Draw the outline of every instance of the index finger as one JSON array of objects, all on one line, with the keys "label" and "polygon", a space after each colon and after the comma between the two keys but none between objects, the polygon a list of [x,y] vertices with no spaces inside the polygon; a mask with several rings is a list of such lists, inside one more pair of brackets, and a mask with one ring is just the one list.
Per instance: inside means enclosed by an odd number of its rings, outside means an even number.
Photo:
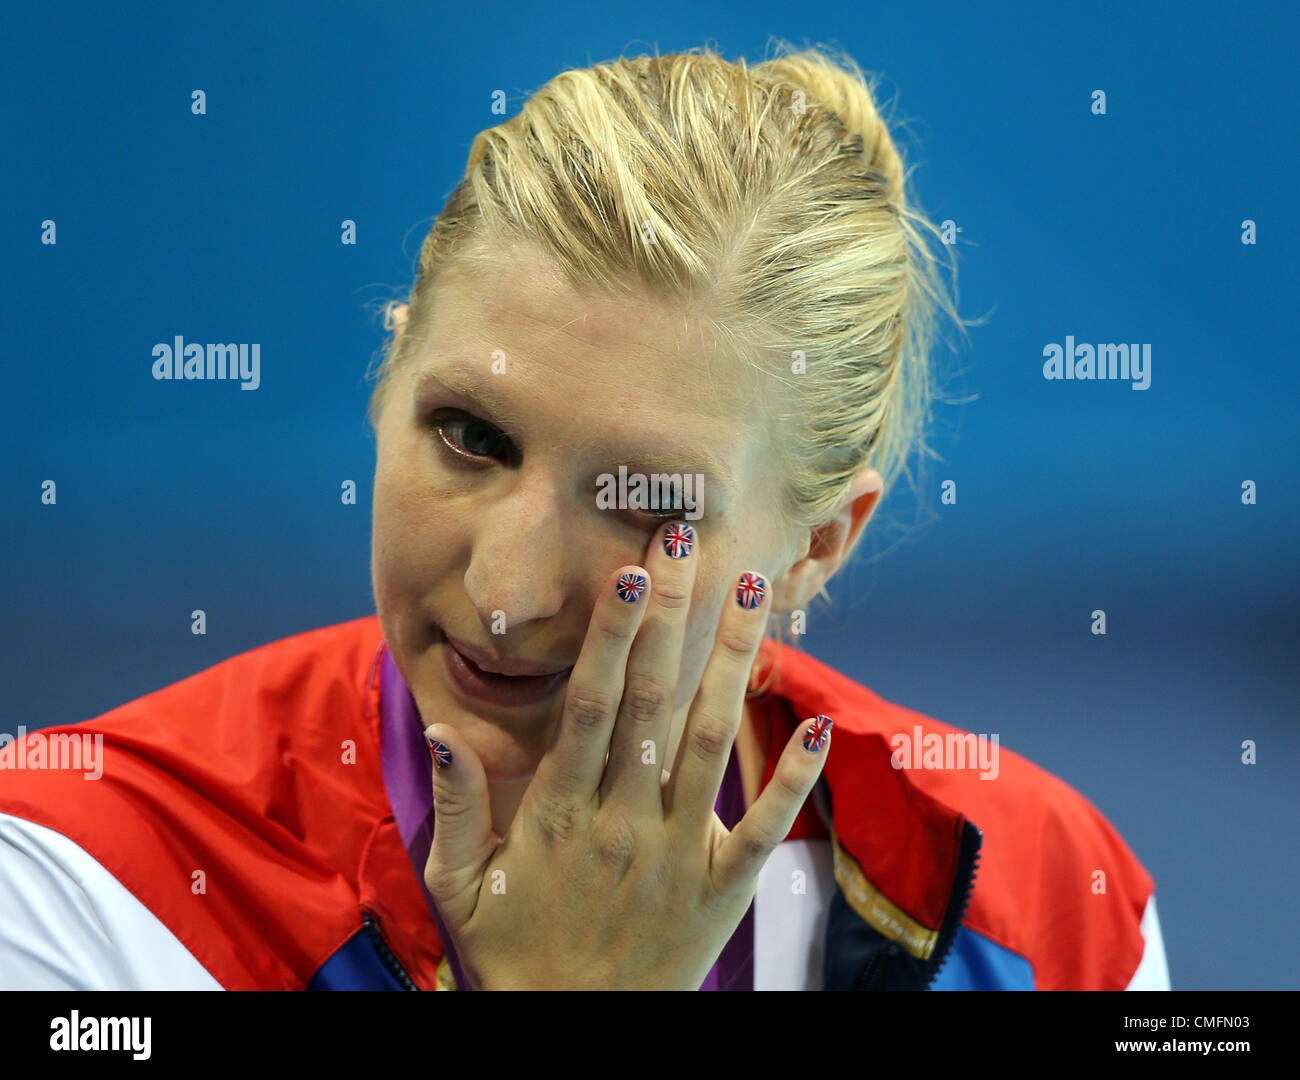
[{"label": "index finger", "polygon": [[623,692],[627,659],[646,607],[645,598],[652,584],[644,567],[624,566],[608,579],[597,600],[579,657],[569,677],[564,704],[555,738],[539,764],[533,783],[542,785],[550,796],[572,806],[584,806],[594,799],[602,781],[610,740]]}]

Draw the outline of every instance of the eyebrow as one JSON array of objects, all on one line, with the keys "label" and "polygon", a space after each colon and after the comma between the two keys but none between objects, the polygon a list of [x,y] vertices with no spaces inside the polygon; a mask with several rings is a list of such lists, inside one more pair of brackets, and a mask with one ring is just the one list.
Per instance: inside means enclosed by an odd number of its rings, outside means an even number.
[{"label": "eyebrow", "polygon": [[[601,448],[604,455],[617,463],[627,465],[630,473],[634,464],[646,472],[665,473],[702,473],[719,482],[724,494],[731,498],[735,492],[735,480],[729,469],[719,459],[697,447],[688,450],[675,448],[657,449],[633,446],[618,448]],[[497,395],[490,385],[472,372],[447,372],[444,377],[428,371],[419,376],[416,386],[416,401],[422,401],[431,391],[442,390],[472,405],[481,404],[507,425],[519,427],[518,415],[507,400]]]}]

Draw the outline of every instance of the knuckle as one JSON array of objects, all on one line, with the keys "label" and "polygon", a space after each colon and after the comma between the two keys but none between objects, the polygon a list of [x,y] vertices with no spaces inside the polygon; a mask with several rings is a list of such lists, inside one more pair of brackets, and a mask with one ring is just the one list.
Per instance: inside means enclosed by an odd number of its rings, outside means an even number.
[{"label": "knuckle", "polygon": [[440,904],[450,904],[460,902],[470,891],[478,889],[478,878],[474,870],[462,867],[458,869],[444,866],[435,858],[431,858],[426,865],[423,876],[425,885],[430,895]]},{"label": "knuckle", "polygon": [[571,842],[577,833],[579,814],[579,809],[571,803],[548,794],[542,794],[534,814],[535,824],[545,840],[549,843],[557,845]]},{"label": "knuckle", "polygon": [[749,862],[760,863],[764,862],[774,849],[775,844],[769,843],[768,838],[756,830],[742,836],[742,853],[745,860]]},{"label": "knuckle", "polygon": [[442,866],[437,858],[431,858],[426,864],[423,877],[425,885],[431,896],[440,901],[450,897],[455,891],[455,883],[451,874]]},{"label": "knuckle", "polygon": [[806,796],[804,785],[800,774],[791,768],[778,766],[769,783],[776,788],[779,795],[787,801],[802,804]]},{"label": "knuckle", "polygon": [[676,611],[687,607],[691,599],[691,590],[687,583],[669,580],[657,584],[652,597],[659,608],[669,611]]},{"label": "knuckle", "polygon": [[593,842],[597,855],[604,864],[619,869],[623,869],[631,865],[637,854],[637,839],[636,832],[631,822],[623,815],[614,815],[601,822],[593,834]]},{"label": "knuckle", "polygon": [[633,611],[625,612],[619,612],[620,617],[613,617],[608,614],[597,616],[598,620],[595,624],[597,631],[602,637],[620,644],[630,641],[636,635],[639,624],[634,616],[636,607],[631,605],[619,604],[625,608],[631,607]]},{"label": "knuckle", "polygon": [[693,753],[702,760],[711,761],[729,751],[731,740],[730,727],[713,720],[701,718],[698,722],[692,725],[688,739],[688,745]]},{"label": "knuckle", "polygon": [[583,728],[597,728],[608,719],[614,708],[614,702],[609,694],[590,687],[570,687],[566,703],[567,712],[573,721]]},{"label": "knuckle", "polygon": [[755,649],[757,642],[756,636],[740,628],[721,628],[718,633],[718,642],[727,654],[736,659],[748,659],[750,655]]},{"label": "knuckle", "polygon": [[623,695],[623,709],[632,720],[651,720],[657,718],[663,711],[668,701],[669,691],[664,682],[652,675],[644,673],[637,673],[628,676]]},{"label": "knuckle", "polygon": [[429,889],[429,895],[439,902],[445,897],[446,881],[441,871],[431,865],[424,868],[424,888]]},{"label": "knuckle", "polygon": [[437,816],[440,821],[451,823],[464,818],[476,809],[476,801],[466,792],[462,792],[438,784],[438,778],[435,772],[435,784],[434,793]]}]

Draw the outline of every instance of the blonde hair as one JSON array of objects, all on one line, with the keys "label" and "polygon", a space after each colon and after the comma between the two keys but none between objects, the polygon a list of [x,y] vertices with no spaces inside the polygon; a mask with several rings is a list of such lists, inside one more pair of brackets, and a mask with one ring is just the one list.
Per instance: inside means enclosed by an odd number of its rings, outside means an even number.
[{"label": "blonde hair", "polygon": [[466,171],[424,241],[410,296],[386,304],[385,328],[395,330],[394,308],[410,303],[408,324],[384,351],[369,412],[375,425],[391,373],[427,345],[431,289],[452,259],[490,259],[515,244],[540,245],[575,286],[627,292],[636,287],[666,299],[704,307],[718,335],[752,366],[783,383],[776,414],[784,469],[780,506],[792,531],[832,521],[856,472],[869,465],[881,472],[887,493],[915,445],[923,458],[932,390],[929,352],[938,307],[962,326],[925,238],[942,238],[908,194],[904,163],[876,104],[874,89],[852,58],[819,47],[797,51],[778,41],[776,56],[754,65],[729,62],[707,48],[653,57],[622,58],[557,75],[527,100],[518,115],[476,136]]}]

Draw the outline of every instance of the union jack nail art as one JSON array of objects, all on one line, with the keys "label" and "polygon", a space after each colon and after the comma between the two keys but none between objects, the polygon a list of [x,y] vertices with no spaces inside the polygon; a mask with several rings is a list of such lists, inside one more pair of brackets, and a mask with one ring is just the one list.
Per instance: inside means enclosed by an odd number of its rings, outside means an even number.
[{"label": "union jack nail art", "polygon": [[833,724],[833,719],[823,714],[819,714],[810,724],[805,733],[803,744],[804,748],[810,752],[817,753],[824,747]]},{"label": "union jack nail art", "polygon": [[749,609],[757,608],[763,601],[766,591],[766,582],[762,576],[746,572],[741,575],[736,594],[737,601],[742,608]]},{"label": "union jack nail art", "polygon": [[439,741],[427,735],[426,740],[433,754],[435,766],[439,768],[445,768],[452,764],[452,755],[448,747]]},{"label": "union jack nail art", "polygon": [[621,575],[617,583],[618,596],[623,600],[630,603],[636,602],[642,596],[647,584],[646,576],[629,572]]},{"label": "union jack nail art", "polygon": [[681,559],[688,555],[693,547],[694,539],[694,531],[692,527],[684,523],[676,522],[669,526],[664,535],[663,542],[665,550],[669,557],[675,559]]}]

